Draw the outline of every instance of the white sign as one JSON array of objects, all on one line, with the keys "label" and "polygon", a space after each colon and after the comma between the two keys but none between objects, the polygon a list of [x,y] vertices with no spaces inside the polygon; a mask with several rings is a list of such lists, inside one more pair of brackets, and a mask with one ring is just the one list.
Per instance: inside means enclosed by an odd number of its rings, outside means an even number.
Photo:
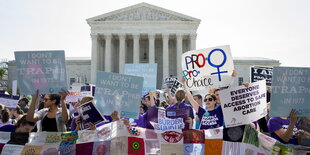
[{"label": "white sign", "polygon": [[12,83],[12,95],[16,96],[17,94],[17,80],[13,80]]},{"label": "white sign", "polygon": [[183,54],[182,55],[182,71],[183,75],[186,80],[185,86],[192,90],[203,90],[211,88],[215,88],[224,87],[229,85],[233,79],[231,75],[234,69],[233,61],[230,50],[230,48],[227,44],[226,46],[220,46],[216,47],[197,50],[189,51]]},{"label": "white sign", "polygon": [[223,111],[225,126],[228,127],[232,127],[250,123],[255,121],[267,115],[266,91],[266,81],[262,80],[254,83],[251,83],[248,87],[242,86],[222,90],[219,92],[221,100],[221,106]]}]

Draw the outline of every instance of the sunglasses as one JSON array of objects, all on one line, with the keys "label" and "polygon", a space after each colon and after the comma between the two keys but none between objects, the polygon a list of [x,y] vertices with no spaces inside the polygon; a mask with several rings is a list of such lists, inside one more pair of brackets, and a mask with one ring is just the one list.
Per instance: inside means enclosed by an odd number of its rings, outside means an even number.
[{"label": "sunglasses", "polygon": [[207,98],[203,100],[205,101],[203,102],[211,101],[209,102],[213,101],[213,98]]},{"label": "sunglasses", "polygon": [[44,101],[47,101],[52,99],[43,98]]}]

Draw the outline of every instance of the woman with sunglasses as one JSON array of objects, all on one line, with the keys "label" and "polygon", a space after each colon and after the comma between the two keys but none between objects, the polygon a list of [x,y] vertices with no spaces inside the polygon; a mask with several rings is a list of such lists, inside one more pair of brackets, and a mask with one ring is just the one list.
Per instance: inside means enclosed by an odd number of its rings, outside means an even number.
[{"label": "woman with sunglasses", "polygon": [[223,115],[221,107],[216,107],[216,96],[213,94],[209,94],[205,95],[205,99],[204,100],[207,110],[206,110],[200,106],[199,105],[194,99],[190,92],[187,89],[186,93],[186,97],[187,95],[189,101],[194,109],[197,113],[195,114],[197,114],[200,121],[200,129],[208,129],[217,128],[223,126],[224,122],[223,121]]},{"label": "woman with sunglasses", "polygon": [[[34,113],[36,105],[40,101],[38,100],[39,96],[39,91],[37,90],[36,94],[33,96],[31,104],[26,117],[28,121],[36,122],[41,119],[39,126],[38,124],[38,131],[59,132],[65,132],[66,130],[66,124],[69,118],[68,111],[67,107],[66,106],[65,99],[68,94],[68,92],[61,92],[58,94],[45,94],[44,97],[44,108],[39,111],[35,113]],[[59,104],[61,104],[61,108],[57,108]]]}]

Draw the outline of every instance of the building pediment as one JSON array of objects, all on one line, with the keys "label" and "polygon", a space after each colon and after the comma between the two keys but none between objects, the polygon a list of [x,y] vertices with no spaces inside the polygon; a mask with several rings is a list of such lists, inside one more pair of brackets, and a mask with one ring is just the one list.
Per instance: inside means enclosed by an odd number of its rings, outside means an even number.
[{"label": "building pediment", "polygon": [[91,22],[111,22],[116,21],[114,22],[123,21],[128,21],[126,22],[135,21],[133,22],[142,21],[140,22],[147,21],[145,22],[152,21],[161,21],[166,22],[164,21],[187,22],[200,22],[200,20],[192,17],[188,16],[169,10],[146,3],[141,3],[136,5],[117,10],[112,12],[101,15],[88,19],[86,20],[90,23]]}]

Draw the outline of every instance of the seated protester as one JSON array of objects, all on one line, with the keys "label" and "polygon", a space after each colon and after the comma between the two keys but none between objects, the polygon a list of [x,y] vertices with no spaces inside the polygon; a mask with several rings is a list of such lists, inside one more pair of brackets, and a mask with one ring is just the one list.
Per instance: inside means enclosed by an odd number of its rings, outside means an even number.
[{"label": "seated protester", "polygon": [[[168,113],[169,113],[169,111],[179,110],[183,109],[181,110],[187,111],[188,109],[189,115],[187,118],[183,118],[184,123],[185,125],[184,129],[192,129],[194,116],[193,112],[193,108],[189,105],[185,103],[185,91],[181,89],[178,89],[175,94],[176,103],[169,106],[166,110],[166,115],[168,118],[170,117]],[[179,117],[175,117],[173,118],[177,118]],[[198,106],[198,103],[197,104]]]},{"label": "seated protester", "polygon": [[290,113],[289,117],[273,117],[269,119],[268,124],[269,131],[272,137],[278,140],[282,143],[287,144],[295,144],[295,145],[299,144],[297,139],[301,139],[303,137],[309,137],[309,133],[305,132],[301,130],[298,130],[297,124],[297,113],[295,109],[292,109]]},{"label": "seated protester", "polygon": [[[45,94],[44,99],[44,108],[39,111],[35,113],[35,108],[36,104],[39,104],[39,92],[38,89],[36,93],[32,98],[32,102],[28,111],[27,117],[26,117],[28,121],[36,122],[41,119],[39,126],[38,124],[38,132],[44,131],[53,132],[63,132],[67,131],[66,128],[66,124],[69,118],[68,111],[67,107],[66,106],[65,99],[68,94],[68,92],[61,92],[58,94]],[[57,108],[59,104],[61,104],[61,108]]]},{"label": "seated protester", "polygon": [[217,128],[223,126],[224,122],[223,118],[223,114],[221,106],[220,105],[217,109],[216,106],[216,96],[213,94],[209,94],[205,95],[205,97],[204,101],[208,110],[203,109],[205,108],[200,107],[198,103],[193,99],[193,97],[189,91],[186,91],[186,94],[190,102],[194,109],[197,113],[198,117],[200,121],[200,128],[198,129],[208,129]]},{"label": "seated protester", "polygon": [[33,122],[27,121],[26,116],[25,114],[24,116],[19,119],[15,125],[11,124],[8,124],[0,127],[0,131],[7,132],[31,132],[35,125],[35,123]]}]

